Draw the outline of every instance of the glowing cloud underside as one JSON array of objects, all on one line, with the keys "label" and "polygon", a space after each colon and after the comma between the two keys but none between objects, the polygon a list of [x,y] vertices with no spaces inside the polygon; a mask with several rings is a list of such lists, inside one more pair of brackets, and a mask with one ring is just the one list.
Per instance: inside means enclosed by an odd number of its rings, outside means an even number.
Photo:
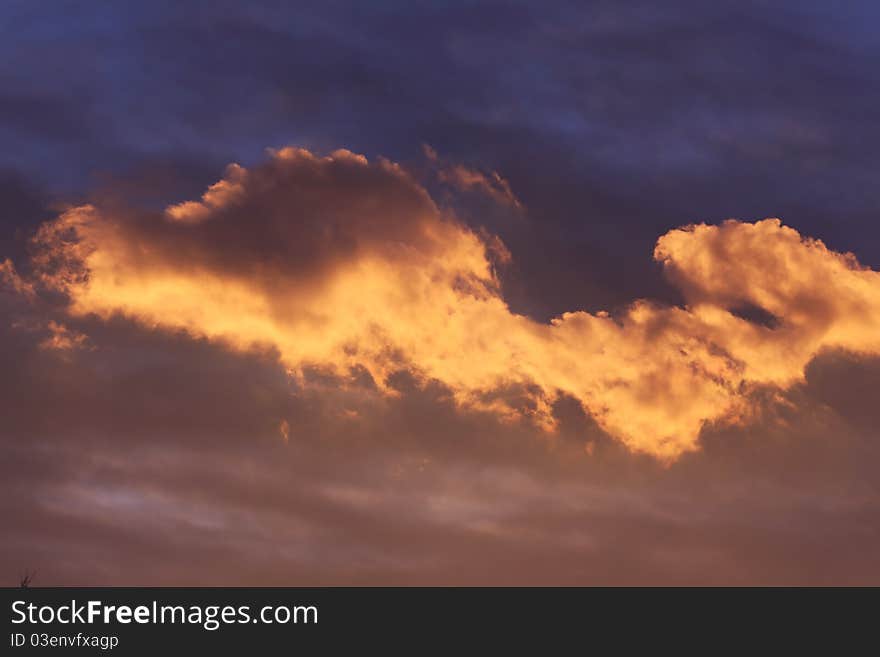
[{"label": "glowing cloud underside", "polygon": [[[356,365],[367,369],[384,392],[386,376],[404,366],[420,376],[440,380],[453,391],[457,403],[511,417],[527,413],[541,426],[553,429],[552,402],[562,392],[576,397],[602,428],[632,449],[670,460],[696,447],[700,430],[706,422],[748,422],[751,391],[766,386],[784,388],[802,379],[806,364],[824,347],[880,354],[880,274],[771,219],[752,224],[729,221],[719,226],[698,225],[671,231],[658,240],[654,255],[688,301],[682,309],[637,300],[620,316],[571,311],[545,325],[511,312],[503,299],[492,261],[504,251],[496,238],[486,239],[440,211],[425,190],[400,167],[383,159],[375,163],[344,150],[320,158],[302,149],[273,151],[268,163],[249,171],[235,165],[201,199],[169,207],[163,216],[107,212],[88,205],[69,210],[40,230],[35,264],[44,284],[68,293],[70,314],[124,315],[150,326],[184,331],[242,350],[270,344],[293,373],[314,365],[345,375]],[[508,403],[501,390],[525,389],[532,401],[527,412]],[[748,305],[772,314],[774,322],[751,322],[736,310]]]}]

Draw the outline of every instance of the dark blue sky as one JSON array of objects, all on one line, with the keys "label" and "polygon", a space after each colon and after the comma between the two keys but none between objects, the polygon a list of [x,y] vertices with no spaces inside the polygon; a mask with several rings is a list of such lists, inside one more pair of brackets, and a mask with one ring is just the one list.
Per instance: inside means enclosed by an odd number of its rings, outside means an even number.
[{"label": "dark blue sky", "polygon": [[637,297],[669,295],[650,258],[653,241],[669,228],[690,222],[773,216],[875,267],[880,261],[880,231],[875,224],[880,192],[874,158],[880,147],[880,46],[875,31],[880,15],[877,3],[759,2],[595,3],[255,2],[6,2],[0,36],[0,199],[3,251],[20,251],[28,230],[57,203],[107,191],[124,194],[127,181],[149,181],[155,197],[136,201],[164,203],[193,197],[219,176],[226,162],[256,163],[266,147],[295,144],[326,152],[339,147],[408,162],[418,161],[425,142],[449,159],[502,172],[528,209],[528,223],[483,219],[509,243],[516,264],[508,274],[508,299],[521,310],[542,316],[578,307],[612,307]]}]

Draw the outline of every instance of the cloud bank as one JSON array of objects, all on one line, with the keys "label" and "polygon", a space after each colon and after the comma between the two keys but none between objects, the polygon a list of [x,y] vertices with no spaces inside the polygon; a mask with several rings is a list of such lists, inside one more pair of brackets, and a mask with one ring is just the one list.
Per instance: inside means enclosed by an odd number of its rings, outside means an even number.
[{"label": "cloud bank", "polygon": [[[299,148],[271,151],[267,162],[249,170],[235,164],[199,200],[170,205],[161,213],[92,205],[71,208],[38,230],[32,266],[38,286],[67,294],[69,316],[125,317],[147,327],[186,333],[241,352],[270,347],[298,382],[312,368],[352,380],[366,372],[382,393],[395,396],[394,375],[406,369],[422,387],[437,381],[450,390],[457,407],[490,412],[508,420],[526,417],[550,432],[559,422],[552,409],[562,395],[573,397],[604,431],[632,449],[669,462],[696,448],[704,427],[752,423],[761,406],[755,399],[804,381],[805,368],[821,351],[837,349],[869,355],[880,354],[880,273],[861,267],[852,255],[836,253],[774,220],[689,226],[668,232],[657,240],[654,256],[686,301],[680,308],[639,299],[619,313],[566,312],[546,324],[512,312],[505,301],[497,269],[509,255],[497,239],[471,227],[435,202],[421,183],[399,165],[341,150],[324,157]],[[4,276],[23,289],[28,285],[5,263]]]}]

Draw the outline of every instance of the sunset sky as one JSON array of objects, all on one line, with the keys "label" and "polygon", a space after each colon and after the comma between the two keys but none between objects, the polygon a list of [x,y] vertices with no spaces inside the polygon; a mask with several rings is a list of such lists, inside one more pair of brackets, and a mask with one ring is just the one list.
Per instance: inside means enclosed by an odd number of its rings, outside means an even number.
[{"label": "sunset sky", "polygon": [[873,162],[880,149],[880,9],[876,3],[762,2],[320,2],[6,2],[0,18],[0,469],[3,530],[0,581],[13,585],[25,569],[38,571],[36,585],[285,585],[880,584],[880,180]]}]

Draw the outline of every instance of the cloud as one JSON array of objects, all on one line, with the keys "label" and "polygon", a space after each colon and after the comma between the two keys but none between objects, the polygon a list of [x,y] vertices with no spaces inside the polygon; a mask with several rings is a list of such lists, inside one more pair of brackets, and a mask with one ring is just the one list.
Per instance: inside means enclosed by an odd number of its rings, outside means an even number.
[{"label": "cloud", "polygon": [[[785,394],[767,389],[753,395],[753,420],[746,426],[714,424],[703,429],[700,448],[666,467],[651,457],[635,455],[604,434],[569,395],[557,401],[552,410],[558,429],[547,439],[526,421],[508,421],[498,412],[461,406],[448,386],[420,378],[410,367],[395,371],[380,390],[365,369],[340,375],[305,367],[301,382],[290,379],[273,349],[233,350],[222,342],[120,316],[71,315],[40,292],[33,297],[0,294],[0,317],[21,319],[24,330],[0,321],[0,350],[5,376],[0,377],[0,473],[5,493],[0,504],[6,522],[0,561],[13,565],[8,582],[24,567],[36,568],[40,585],[667,584],[867,584],[879,582],[876,522],[880,493],[876,472],[880,457],[873,383],[880,377],[880,358],[836,351],[819,355]],[[40,348],[47,316],[90,338],[90,348],[61,352]],[[526,411],[533,388],[509,386],[485,394]]]},{"label": "cloud", "polygon": [[[880,581],[873,527],[880,495],[875,474],[880,450],[876,436],[861,434],[817,402],[829,392],[811,383],[798,393],[815,410],[789,413],[789,427],[765,419],[750,427],[709,431],[704,450],[684,456],[668,469],[604,442],[587,458],[571,434],[554,443],[538,440],[527,425],[504,425],[491,415],[456,408],[442,389],[398,386],[403,394],[389,398],[367,388],[344,389],[327,379],[292,392],[281,367],[265,353],[238,354],[203,340],[146,329],[120,319],[104,324],[95,318],[90,328],[103,347],[61,362],[0,330],[0,348],[9,367],[0,403],[4,419],[0,465],[6,493],[0,503],[7,523],[0,558],[15,568],[36,567],[41,585],[620,584],[865,584]],[[277,435],[279,415],[289,421],[289,441]],[[861,365],[877,375],[879,361]],[[864,391],[863,404],[871,408],[870,391]],[[357,410],[357,420],[339,411]]]},{"label": "cloud", "polygon": [[478,191],[502,206],[506,206],[516,209],[522,209],[522,204],[513,192],[508,181],[496,171],[486,173],[460,164],[443,162],[435,150],[428,145],[423,145],[423,152],[429,162],[436,167],[436,175],[440,181],[449,185],[459,191]]},{"label": "cloud", "polygon": [[[394,376],[406,369],[422,387],[435,380],[449,390],[457,407],[491,412],[512,421],[526,417],[550,432],[557,427],[553,407],[562,394],[577,400],[603,430],[632,449],[669,461],[698,448],[699,433],[711,425],[751,423],[758,407],[753,398],[767,387],[783,390],[803,380],[805,367],[824,349],[842,349],[865,354],[880,354],[880,275],[771,219],[751,224],[731,221],[670,231],[658,240],[654,255],[688,302],[681,308],[639,299],[618,314],[567,312],[545,324],[510,311],[494,268],[503,250],[495,238],[473,230],[442,210],[406,169],[384,159],[373,162],[343,149],[322,158],[304,149],[286,148],[270,152],[268,162],[249,170],[236,165],[199,200],[170,206],[164,214],[91,206],[74,207],[39,229],[33,266],[42,285],[68,294],[70,316],[127,317],[143,325],[205,338],[240,352],[269,347],[300,383],[312,368],[346,379],[363,370],[384,395],[395,396]],[[769,315],[769,321],[755,321],[755,313]]]},{"label": "cloud", "polygon": [[[805,366],[824,349],[841,349],[868,354],[880,353],[880,273],[861,266],[853,255],[831,252],[821,241],[802,238],[794,229],[782,226],[780,220],[772,219],[752,224],[728,222],[716,227],[698,226],[669,233],[658,242],[655,257],[663,263],[671,279],[683,292],[691,312],[703,322],[705,329],[742,367],[743,380],[785,386],[803,380]],[[770,316],[773,326],[731,320],[729,310],[735,310],[744,304]]]},{"label": "cloud", "polygon": [[[340,21],[338,5],[261,12],[242,2],[214,22],[194,3],[175,3],[175,14],[145,8],[90,19],[84,6],[70,4],[75,29],[19,31],[4,41],[3,137],[6,172],[0,171],[0,258],[11,256],[32,296],[0,290],[0,472],[4,526],[0,555],[9,585],[24,567],[38,569],[37,584],[670,584],[880,584],[879,359],[847,349],[820,352],[793,383],[752,383],[733,394],[749,412],[736,423],[704,422],[698,445],[666,469],[608,439],[571,394],[553,402],[554,434],[542,434],[498,411],[481,412],[458,402],[452,390],[401,365],[378,390],[364,367],[340,376],[304,366],[302,385],[288,378],[273,347],[242,350],[199,330],[132,318],[71,314],[42,291],[17,247],[45,217],[55,194],[77,194],[114,171],[106,186],[128,209],[94,201],[104,227],[119,223],[127,260],[130,238],[165,256],[176,253],[144,228],[172,222],[163,211],[137,218],[138,204],[200,203],[204,217],[167,232],[170,241],[221,216],[203,193],[229,159],[250,158],[279,135],[407,158],[419,140],[442,145],[449,157],[499,170],[528,205],[529,221],[516,224],[477,187],[464,194],[482,212],[478,222],[500,233],[516,261],[501,271],[505,303],[541,319],[572,308],[615,309],[632,299],[674,302],[650,256],[654,240],[672,227],[701,218],[780,216],[836,249],[856,249],[862,262],[880,266],[873,162],[880,140],[876,114],[879,70],[865,48],[872,23],[854,11],[829,22],[801,3],[765,5],[760,16],[701,2],[659,11],[657,2],[633,10],[586,3],[557,12],[522,6],[503,12],[475,3],[421,4],[361,12],[358,22]],[[737,282],[702,305],[703,275],[683,310],[718,311],[731,350],[731,326],[743,326],[766,347],[748,358],[750,377],[794,347],[794,358],[761,376],[783,382],[823,339],[821,324],[799,326],[736,293],[748,287],[741,269],[759,253],[773,253],[776,230],[768,225],[760,243],[729,258]],[[248,219],[243,212],[225,236],[166,263],[184,281],[187,264],[231,283],[246,276]],[[266,278],[288,258],[303,265],[277,281],[307,289],[351,255],[343,246],[311,257],[292,240],[268,239],[251,251],[275,254]],[[542,387],[507,383],[476,395],[529,414]],[[848,315],[833,298],[850,273],[834,266],[815,285],[839,335]],[[49,319],[89,337],[90,348],[61,351],[40,348]],[[700,237],[687,231],[673,258],[679,262],[698,242],[711,258],[740,231],[713,229]],[[681,331],[706,340],[711,328],[693,322]],[[82,286],[86,272],[71,268],[70,285]],[[766,62],[797,62],[800,75]],[[780,285],[793,273],[776,262]],[[24,23],[46,25],[36,12]]]},{"label": "cloud", "polygon": [[43,348],[56,350],[64,352],[65,351],[84,348],[87,342],[87,336],[81,333],[72,330],[54,320],[50,320],[47,324],[46,328],[50,336],[40,343]]},{"label": "cloud", "polygon": [[455,188],[462,191],[478,190],[500,204],[519,209],[523,206],[513,193],[507,180],[494,171],[488,174],[460,165],[454,165],[450,168],[437,172],[440,180],[449,184]]},{"label": "cloud", "polygon": [[32,297],[34,294],[34,289],[32,284],[20,276],[11,260],[8,258],[0,262],[0,291],[6,291],[26,297]]}]

